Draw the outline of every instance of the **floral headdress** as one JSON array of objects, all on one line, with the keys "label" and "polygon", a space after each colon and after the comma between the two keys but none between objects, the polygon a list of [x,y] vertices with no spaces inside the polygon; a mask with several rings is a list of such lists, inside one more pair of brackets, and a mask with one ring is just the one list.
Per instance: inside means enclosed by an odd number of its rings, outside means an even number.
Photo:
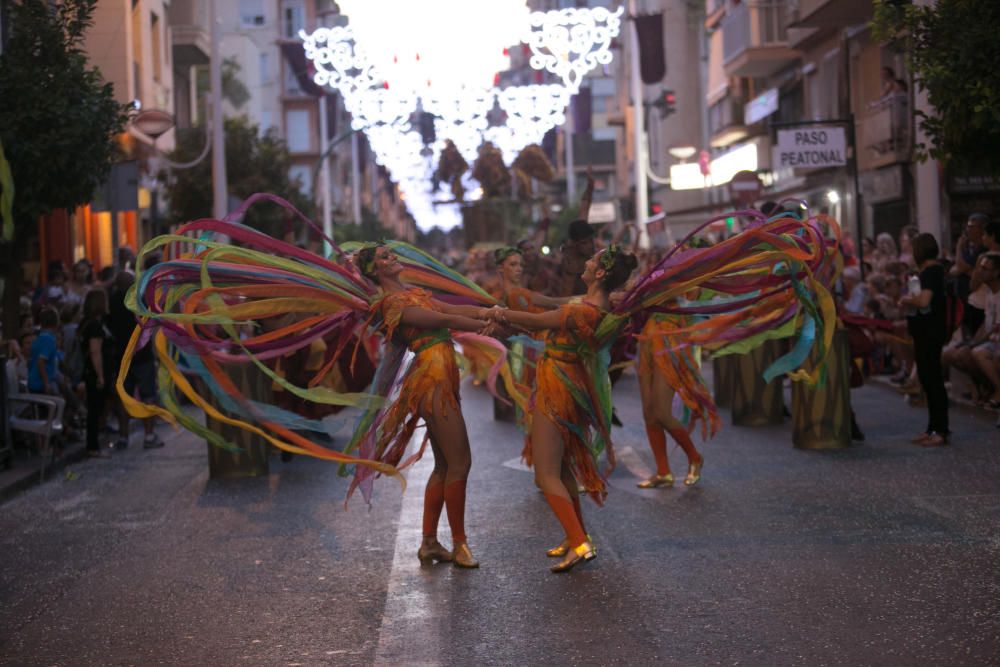
[{"label": "floral headdress", "polygon": [[521,250],[515,247],[506,246],[496,249],[494,252],[494,259],[495,263],[498,267],[511,256],[515,254],[519,255],[523,254]]},{"label": "floral headdress", "polygon": [[600,261],[600,266],[606,273],[611,272],[614,267],[615,261],[621,250],[619,244],[612,244],[601,254]]},{"label": "floral headdress", "polygon": [[356,256],[356,262],[363,275],[371,277],[374,273],[376,256],[376,252],[378,248],[386,245],[385,240],[380,241],[364,243],[360,248]]}]

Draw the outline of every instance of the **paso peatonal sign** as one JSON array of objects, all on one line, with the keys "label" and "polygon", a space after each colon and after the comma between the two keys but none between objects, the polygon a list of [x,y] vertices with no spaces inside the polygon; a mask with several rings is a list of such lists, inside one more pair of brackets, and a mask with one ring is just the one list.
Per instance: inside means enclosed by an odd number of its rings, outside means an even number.
[{"label": "paso peatonal sign", "polygon": [[812,169],[847,165],[845,128],[834,126],[812,126],[795,129],[779,130],[773,157],[777,168],[797,168]]}]

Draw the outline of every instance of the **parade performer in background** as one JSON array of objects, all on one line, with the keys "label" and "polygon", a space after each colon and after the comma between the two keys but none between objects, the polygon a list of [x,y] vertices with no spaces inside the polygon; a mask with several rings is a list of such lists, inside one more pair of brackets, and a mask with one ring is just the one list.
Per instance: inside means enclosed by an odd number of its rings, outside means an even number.
[{"label": "parade performer in background", "polygon": [[610,442],[610,384],[607,373],[607,350],[594,336],[609,307],[608,293],[624,284],[637,264],[636,257],[612,246],[587,261],[581,278],[588,288],[582,299],[542,314],[509,309],[503,312],[504,321],[531,330],[546,330],[544,353],[537,365],[529,428],[525,449],[525,461],[534,466],[536,483],[563,528],[566,539],[549,554],[565,556],[552,568],[552,572],[566,572],[582,561],[594,558],[596,553],[585,531],[578,489],[579,483],[598,504],[608,495],[604,475],[598,469],[598,457],[605,451],[610,466],[615,462]]},{"label": "parade performer in background", "polygon": [[[715,434],[720,424],[718,413],[710,392],[701,375],[698,348],[686,344],[682,336],[675,333],[685,328],[689,322],[688,317],[663,313],[653,313],[648,318],[640,333],[636,336],[639,341],[637,373],[646,432],[656,465],[656,473],[651,477],[638,483],[639,488],[656,488],[672,486],[674,482],[667,453],[665,430],[678,442],[688,458],[688,471],[683,483],[687,486],[695,485],[700,479],[704,458],[694,445],[690,433],[700,420],[703,438]],[[689,415],[688,426],[673,415],[673,407],[675,392]]]}]

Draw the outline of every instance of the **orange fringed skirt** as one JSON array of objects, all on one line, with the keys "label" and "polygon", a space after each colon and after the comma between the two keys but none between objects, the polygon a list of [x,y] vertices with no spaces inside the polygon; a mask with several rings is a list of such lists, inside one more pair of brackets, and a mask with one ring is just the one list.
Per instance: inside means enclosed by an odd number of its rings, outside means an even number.
[{"label": "orange fringed skirt", "polygon": [[[591,418],[576,401],[570,391],[570,387],[574,387],[579,391],[586,391],[592,381],[578,356],[572,353],[561,353],[549,349],[538,361],[535,373],[535,389],[532,401],[532,416],[539,414],[543,415],[558,427],[564,444],[563,460],[568,464],[576,480],[598,504],[602,504],[607,495],[607,486],[592,453],[583,439],[590,434],[595,425],[590,423]],[[527,465],[533,465],[531,433],[529,425],[522,457]]]},{"label": "orange fringed skirt", "polygon": [[700,372],[694,345],[681,346],[685,343],[684,333],[676,333],[688,325],[683,316],[657,314],[650,317],[638,337],[638,373],[658,373],[675,392],[691,413],[688,430],[693,430],[697,422],[701,422],[702,437],[707,438],[716,433],[721,423],[717,408],[709,390]]},{"label": "orange fringed skirt", "polygon": [[406,373],[397,399],[387,410],[383,424],[380,439],[388,454],[384,460],[397,467],[405,467],[422,456],[430,433],[425,438],[416,454],[401,466],[399,462],[420,420],[434,414],[440,415],[451,409],[459,410],[460,402],[459,386],[460,378],[454,349],[450,337],[445,340],[434,342],[424,347],[419,347],[419,339],[410,349],[416,348],[416,355]]}]

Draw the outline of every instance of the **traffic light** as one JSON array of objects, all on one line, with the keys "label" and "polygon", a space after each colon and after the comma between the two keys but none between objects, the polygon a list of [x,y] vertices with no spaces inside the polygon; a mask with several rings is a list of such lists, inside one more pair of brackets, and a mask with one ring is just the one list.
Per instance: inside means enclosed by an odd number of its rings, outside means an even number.
[{"label": "traffic light", "polygon": [[648,101],[644,102],[647,108],[654,107],[659,110],[661,119],[667,117],[676,111],[676,93],[672,90],[663,90],[654,101]]},{"label": "traffic light", "polygon": [[676,111],[676,94],[671,90],[666,90],[661,93],[661,102],[660,107],[661,118],[664,118],[670,115]]}]

